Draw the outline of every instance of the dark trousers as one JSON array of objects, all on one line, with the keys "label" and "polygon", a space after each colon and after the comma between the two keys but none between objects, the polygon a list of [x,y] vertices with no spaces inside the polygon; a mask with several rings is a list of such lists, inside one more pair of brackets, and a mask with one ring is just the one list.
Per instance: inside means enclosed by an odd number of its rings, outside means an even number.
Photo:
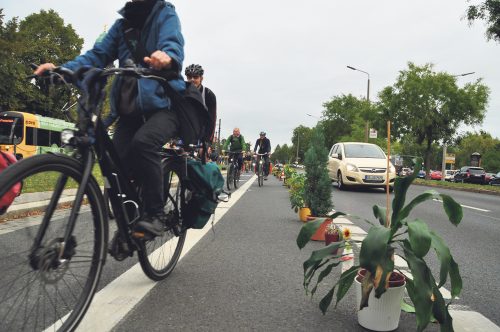
[{"label": "dark trousers", "polygon": [[145,116],[135,117],[120,117],[117,123],[113,137],[113,142],[120,157],[123,161],[124,166],[128,168],[132,171],[133,178],[143,185],[143,195],[146,213],[151,214],[155,214],[162,211],[165,203],[163,195],[163,187],[161,163],[161,158],[159,154],[160,148],[171,138],[176,136],[179,124],[177,116],[173,111],[167,110],[161,110]]},{"label": "dark trousers", "polygon": [[238,170],[240,170],[241,172],[243,165],[243,157],[242,153],[236,153],[230,152],[230,156],[231,158],[235,158],[236,161],[237,159],[238,165]]}]

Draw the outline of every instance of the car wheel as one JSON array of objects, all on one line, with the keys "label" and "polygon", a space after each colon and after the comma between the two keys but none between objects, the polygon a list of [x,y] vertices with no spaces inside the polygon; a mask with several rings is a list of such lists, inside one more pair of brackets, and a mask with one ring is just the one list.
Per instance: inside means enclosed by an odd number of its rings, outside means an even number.
[{"label": "car wheel", "polygon": [[339,190],[343,190],[345,189],[345,185],[344,185],[342,177],[342,173],[340,172],[338,172],[337,179],[337,187]]}]

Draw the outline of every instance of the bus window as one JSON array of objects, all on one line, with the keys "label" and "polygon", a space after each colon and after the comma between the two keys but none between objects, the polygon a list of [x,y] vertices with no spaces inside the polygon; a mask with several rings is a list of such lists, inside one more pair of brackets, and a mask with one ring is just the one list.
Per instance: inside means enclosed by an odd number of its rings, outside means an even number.
[{"label": "bus window", "polygon": [[26,127],[26,145],[36,145],[35,140],[35,132],[36,128],[30,127]]},{"label": "bus window", "polygon": [[2,117],[0,120],[0,144],[5,144],[7,145],[12,144],[12,141],[10,140],[12,131],[12,126],[15,124],[13,135],[14,141],[16,145],[22,142],[23,134],[23,123],[22,119],[18,118],[10,117]]},{"label": "bus window", "polygon": [[50,131],[45,129],[42,129],[38,128],[37,131],[37,142],[38,146],[50,146]]},{"label": "bus window", "polygon": [[53,146],[54,144],[58,146],[56,147],[60,147],[61,145],[61,133],[56,131],[51,131],[50,134],[50,145]]}]

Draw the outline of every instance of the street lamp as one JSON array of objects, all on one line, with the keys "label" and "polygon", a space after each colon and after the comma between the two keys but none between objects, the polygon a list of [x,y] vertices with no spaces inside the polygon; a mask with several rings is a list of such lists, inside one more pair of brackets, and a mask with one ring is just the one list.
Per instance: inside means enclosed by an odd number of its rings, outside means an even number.
[{"label": "street lamp", "polygon": [[[351,66],[348,66],[346,67],[352,70],[361,72],[367,75],[367,95],[366,99],[369,104],[370,98],[369,100],[370,86],[370,75],[368,72],[355,68]],[[365,126],[365,142],[368,142],[368,139],[369,123],[367,119]]]},{"label": "street lamp", "polygon": [[[443,144],[442,164],[442,176],[441,181],[445,181],[446,171],[446,163],[447,145],[445,141]],[[454,77],[461,77],[471,75],[476,73],[474,72],[467,72],[469,73],[464,73],[460,74],[452,75]]]}]

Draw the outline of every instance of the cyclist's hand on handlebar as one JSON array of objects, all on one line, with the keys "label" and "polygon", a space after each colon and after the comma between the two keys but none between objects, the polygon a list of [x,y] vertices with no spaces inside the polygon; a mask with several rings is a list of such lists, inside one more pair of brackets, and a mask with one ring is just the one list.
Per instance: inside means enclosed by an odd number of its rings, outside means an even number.
[{"label": "cyclist's hand on handlebar", "polygon": [[44,74],[45,72],[54,70],[56,67],[54,64],[50,63],[45,63],[40,65],[35,69],[34,73],[35,75],[40,76]]},{"label": "cyclist's hand on handlebar", "polygon": [[144,57],[144,62],[149,65],[150,65],[150,67],[156,70],[168,69],[172,67],[172,58],[166,53],[162,51],[156,50],[158,51],[153,52],[150,57]]}]

